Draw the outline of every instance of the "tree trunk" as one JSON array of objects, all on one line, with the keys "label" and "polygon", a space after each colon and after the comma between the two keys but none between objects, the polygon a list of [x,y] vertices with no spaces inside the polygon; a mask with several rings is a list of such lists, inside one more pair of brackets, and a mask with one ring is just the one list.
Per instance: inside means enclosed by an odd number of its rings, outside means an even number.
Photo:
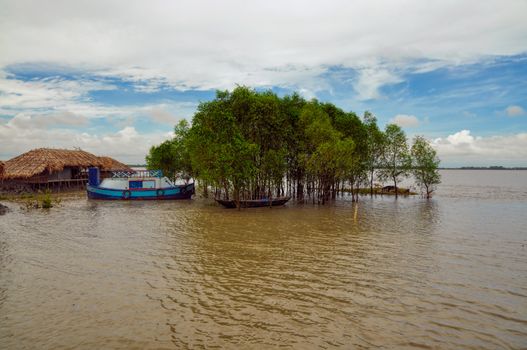
[{"label": "tree trunk", "polygon": [[370,196],[373,197],[373,184],[374,174],[374,170],[372,167],[372,170],[370,172]]},{"label": "tree trunk", "polygon": [[397,200],[398,197],[398,193],[397,182],[396,177],[393,177],[394,184],[395,190],[395,196]]},{"label": "tree trunk", "polygon": [[237,206],[238,210],[241,210],[240,199],[239,193],[239,189],[235,188],[237,189],[234,189],[234,193],[233,193],[235,202],[236,204],[236,208]]},{"label": "tree trunk", "polygon": [[303,199],[304,187],[302,182],[300,181],[298,181],[297,184],[297,198],[299,199]]},{"label": "tree trunk", "polygon": [[228,187],[226,183],[224,183],[225,195],[225,199],[228,200],[229,200],[229,198]]},{"label": "tree trunk", "polygon": [[208,184],[205,182],[202,183],[203,187],[203,194],[205,198],[208,198],[209,195],[208,190]]}]

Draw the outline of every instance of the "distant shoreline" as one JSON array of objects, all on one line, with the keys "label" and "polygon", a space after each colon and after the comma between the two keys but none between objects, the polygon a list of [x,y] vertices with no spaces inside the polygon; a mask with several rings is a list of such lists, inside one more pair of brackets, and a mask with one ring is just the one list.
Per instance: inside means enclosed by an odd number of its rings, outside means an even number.
[{"label": "distant shoreline", "polygon": [[[527,170],[527,167],[509,167],[495,166],[492,166],[488,167],[440,167],[437,169],[442,170]],[[141,165],[135,164],[126,164],[130,167],[135,168],[146,168],[146,164]]]},{"label": "distant shoreline", "polygon": [[441,170],[527,170],[527,167],[506,167],[496,166],[492,166],[490,167],[451,167],[453,168],[445,167],[441,167],[437,169]]}]

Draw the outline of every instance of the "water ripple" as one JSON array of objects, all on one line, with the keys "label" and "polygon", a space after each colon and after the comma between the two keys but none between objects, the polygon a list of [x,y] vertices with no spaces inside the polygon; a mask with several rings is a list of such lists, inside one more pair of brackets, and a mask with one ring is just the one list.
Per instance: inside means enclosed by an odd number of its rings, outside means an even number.
[{"label": "water ripple", "polygon": [[524,214],[525,204],[485,200],[465,200],[461,195],[451,201],[446,197],[437,200],[378,198],[365,198],[357,205],[344,196],[330,208],[291,204],[286,208],[236,211],[224,210],[202,200],[171,203],[118,203],[77,200],[48,212],[28,213],[15,209],[0,220],[0,348],[135,348],[139,349],[200,348],[296,348],[465,348],[469,349],[520,348],[527,346],[527,257]]}]

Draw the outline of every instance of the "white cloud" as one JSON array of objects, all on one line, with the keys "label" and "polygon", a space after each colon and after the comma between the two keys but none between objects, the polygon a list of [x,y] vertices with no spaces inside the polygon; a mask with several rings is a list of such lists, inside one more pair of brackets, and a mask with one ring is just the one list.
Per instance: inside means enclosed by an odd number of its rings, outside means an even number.
[{"label": "white cloud", "polygon": [[451,144],[457,146],[465,144],[470,145],[474,143],[474,137],[470,134],[470,130],[463,130],[447,137],[447,141]]},{"label": "white cloud", "polygon": [[89,1],[60,1],[49,3],[19,0],[3,1],[0,17],[0,40],[4,49],[0,58],[0,67],[27,62],[42,62],[82,68],[93,73],[119,77],[137,82],[136,90],[155,91],[166,84],[181,89],[203,89],[232,88],[236,83],[254,86],[286,86],[316,91],[317,79],[332,66],[357,69],[359,75],[354,84],[360,99],[380,98],[379,87],[399,81],[397,71],[407,68],[424,71],[455,64],[470,62],[492,55],[512,55],[527,51],[527,23],[523,17],[527,10],[527,2],[521,1],[446,1],[432,3],[413,0],[404,3],[388,1],[351,2],[345,0],[328,3],[324,1],[248,2],[240,0],[214,1],[156,1],[133,3],[114,1],[97,2]]},{"label": "white cloud", "polygon": [[393,123],[402,127],[417,127],[420,123],[418,118],[413,115],[399,114],[390,120],[390,123]]},{"label": "white cloud", "polygon": [[153,108],[149,113],[152,119],[156,121],[156,122],[168,124],[172,125],[176,125],[175,124],[178,118],[165,110],[160,108]]},{"label": "white cloud", "polygon": [[[52,147],[67,148],[80,147],[94,153],[115,156],[125,161],[142,163],[151,145],[156,144],[171,137],[166,131],[152,132],[139,131],[132,125],[138,120],[148,118],[161,126],[174,125],[180,118],[190,118],[197,105],[193,102],[169,102],[157,104],[118,106],[104,105],[91,101],[88,93],[93,90],[108,89],[114,88],[110,85],[89,80],[70,81],[59,78],[50,78],[26,81],[9,78],[0,76],[0,114],[13,115],[10,119],[0,119],[0,159],[8,159],[35,147]],[[120,128],[117,132],[110,132],[112,126]],[[101,119],[104,123],[100,124]]]},{"label": "white cloud", "polygon": [[31,116],[23,113],[18,114],[7,122],[7,125],[23,128],[30,128],[34,127],[39,128],[55,127],[60,126],[68,126],[73,127],[84,126],[88,124],[88,119],[83,116],[68,112],[61,112],[46,116],[38,115]]},{"label": "white cloud", "polygon": [[0,151],[0,159],[7,159],[37,147],[47,147],[72,149],[78,147],[98,155],[106,155],[114,157],[122,161],[132,163],[144,163],[144,158],[151,146],[170,138],[170,134],[165,132],[140,134],[133,126],[127,126],[116,132],[108,132],[100,134],[95,134],[72,129],[44,129],[38,128],[34,125],[15,122],[0,125],[0,137],[2,144]]},{"label": "white cloud", "polygon": [[316,95],[312,90],[304,88],[300,88],[298,92],[301,96],[308,100],[310,100],[317,97],[316,96]]},{"label": "white cloud", "polygon": [[143,105],[127,105],[113,106],[93,102],[89,93],[95,91],[117,89],[114,85],[92,79],[67,80],[62,78],[55,77],[25,81],[10,77],[0,70],[0,114],[15,115],[10,123],[23,123],[37,127],[68,126],[87,126],[90,119],[104,118],[114,125],[121,127],[132,124],[138,117],[148,117],[157,123],[174,125],[180,118],[190,118],[198,105],[194,102],[171,102]]},{"label": "white cloud", "polygon": [[164,103],[142,106],[136,110],[136,114],[148,117],[153,121],[160,124],[170,125],[172,128],[180,119],[186,119],[190,121],[199,104],[195,102],[172,102],[170,103]]},{"label": "white cloud", "polygon": [[3,109],[14,108],[21,110],[49,108],[55,108],[87,98],[86,96],[88,92],[96,90],[108,90],[115,89],[115,86],[99,81],[81,79],[73,80],[68,80],[61,78],[53,77],[37,80],[24,81],[10,77],[4,72],[0,70],[0,105]]},{"label": "white cloud", "polygon": [[354,88],[358,95],[359,100],[377,99],[381,97],[380,88],[385,85],[398,83],[402,81],[402,79],[394,73],[386,69],[370,68],[364,68],[359,70],[359,76],[354,82]]},{"label": "white cloud", "polygon": [[454,163],[464,165],[521,165],[525,166],[527,158],[527,133],[521,133],[509,135],[491,136],[473,136],[469,130],[463,130],[450,135],[445,138],[438,138],[432,141],[432,145],[436,148],[440,157],[444,163]]},{"label": "white cloud", "polygon": [[[129,158],[145,154],[149,146],[168,136],[161,134],[146,134],[132,126],[139,117],[148,117],[156,123],[169,125],[172,119],[191,116],[196,106],[186,103],[167,103],[144,106],[110,106],[92,102],[90,91],[116,89],[109,78],[118,77],[131,82],[137,92],[151,93],[169,86],[184,90],[231,88],[237,83],[253,86],[277,86],[293,88],[310,97],[330,88],[326,75],[332,76],[330,67],[350,68],[358,74],[345,82],[351,83],[360,100],[382,98],[382,86],[399,83],[406,71],[425,72],[452,65],[471,63],[497,55],[513,55],[527,52],[527,21],[523,20],[527,9],[526,1],[455,1],[427,2],[411,0],[404,3],[376,0],[369,2],[334,1],[248,2],[240,0],[171,2],[156,0],[133,3],[118,1],[74,1],[39,2],[22,0],[2,1],[0,16],[0,114],[14,117],[0,125],[1,157],[18,154],[29,149],[28,145],[67,147],[79,146],[97,153],[123,154]],[[437,146],[448,155],[460,151],[479,157],[493,150],[485,145],[491,144],[506,153],[522,140],[521,136],[474,138],[468,130],[438,140]],[[15,79],[3,72],[22,64],[72,68],[100,80],[52,78],[24,81]],[[107,118],[120,132],[97,131],[81,132],[71,127],[89,125],[97,118]],[[522,111],[512,108],[507,114],[514,115]],[[448,91],[458,97],[461,91]],[[489,86],[480,86],[481,90],[488,91]],[[470,87],[471,96],[478,92]],[[407,118],[406,124],[416,122]]]},{"label": "white cloud", "polygon": [[72,80],[56,77],[50,77],[42,79],[34,79],[25,81],[8,76],[5,72],[0,70],[0,114],[9,115],[15,115],[9,123],[25,123],[28,127],[32,125],[38,128],[46,126],[50,127],[59,125],[64,126],[84,126],[90,123],[88,119],[106,117],[111,122],[115,118],[132,114],[137,107],[117,107],[101,105],[93,102],[89,96],[90,91],[111,90],[116,89],[114,85],[99,81],[84,78]]},{"label": "white cloud", "polygon": [[511,117],[523,115],[526,113],[524,109],[520,106],[516,105],[511,105],[506,108],[505,111],[507,115],[507,116],[511,116]]}]

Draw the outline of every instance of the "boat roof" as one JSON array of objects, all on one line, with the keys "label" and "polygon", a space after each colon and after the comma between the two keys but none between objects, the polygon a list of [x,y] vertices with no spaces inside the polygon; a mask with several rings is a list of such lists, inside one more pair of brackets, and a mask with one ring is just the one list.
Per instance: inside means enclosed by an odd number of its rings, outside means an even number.
[{"label": "boat roof", "polygon": [[111,178],[116,179],[120,179],[118,178],[125,179],[131,179],[129,178],[136,179],[161,178],[163,177],[163,174],[161,170],[138,170],[134,171],[116,171],[112,172],[112,174]]}]

